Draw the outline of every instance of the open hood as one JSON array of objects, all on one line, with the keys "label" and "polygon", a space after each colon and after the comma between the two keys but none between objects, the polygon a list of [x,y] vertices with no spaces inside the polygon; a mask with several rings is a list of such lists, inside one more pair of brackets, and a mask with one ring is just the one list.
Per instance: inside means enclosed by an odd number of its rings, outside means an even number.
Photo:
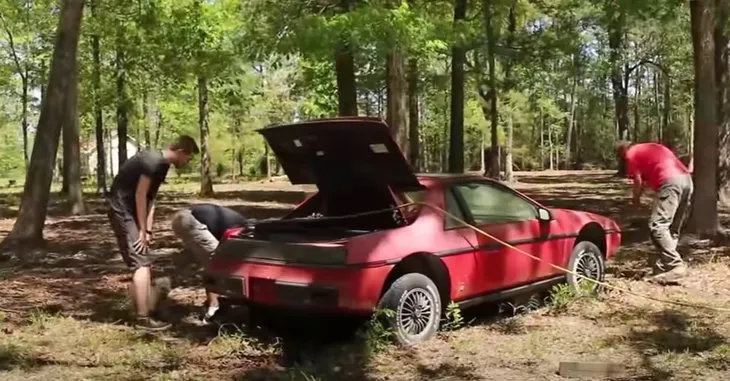
[{"label": "open hood", "polygon": [[421,185],[395,142],[387,125],[381,119],[352,117],[315,120],[293,124],[272,126],[258,130],[267,141],[292,184],[316,184],[320,190],[346,186],[388,186],[400,190],[422,189]]}]

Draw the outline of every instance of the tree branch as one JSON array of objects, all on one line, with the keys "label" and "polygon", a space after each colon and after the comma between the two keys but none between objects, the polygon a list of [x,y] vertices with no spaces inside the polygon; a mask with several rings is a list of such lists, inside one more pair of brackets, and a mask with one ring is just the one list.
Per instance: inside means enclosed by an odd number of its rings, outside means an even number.
[{"label": "tree branch", "polygon": [[27,82],[27,76],[22,67],[18,56],[15,47],[13,36],[11,31],[3,15],[0,13],[0,22],[2,22],[4,30],[5,30],[8,37],[9,47],[10,52],[16,66],[18,74],[20,75],[23,82]]},{"label": "tree branch", "polygon": [[628,77],[634,70],[641,66],[646,65],[651,65],[655,67],[661,71],[664,75],[668,76],[668,72],[664,66],[654,61],[647,59],[643,59],[634,65],[627,68],[626,76]]}]

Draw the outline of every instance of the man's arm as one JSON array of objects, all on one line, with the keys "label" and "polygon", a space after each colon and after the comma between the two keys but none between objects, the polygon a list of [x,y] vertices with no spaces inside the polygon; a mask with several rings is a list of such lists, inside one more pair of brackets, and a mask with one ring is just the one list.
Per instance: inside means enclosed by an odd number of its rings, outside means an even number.
[{"label": "man's arm", "polygon": [[632,202],[635,204],[640,204],[640,200],[643,190],[643,185],[641,177],[639,174],[635,174],[633,178],[632,196]]},{"label": "man's arm", "polygon": [[[147,195],[151,182],[151,178],[145,175],[141,175],[137,184],[135,196],[135,202],[137,218],[137,224],[140,231],[140,236],[142,232],[146,232],[147,228],[148,215],[147,210]],[[150,212],[150,216],[152,215]]]},{"label": "man's arm", "polygon": [[155,210],[155,201],[153,200],[152,199],[151,204],[147,218],[146,230],[150,232],[152,231],[152,228]]}]

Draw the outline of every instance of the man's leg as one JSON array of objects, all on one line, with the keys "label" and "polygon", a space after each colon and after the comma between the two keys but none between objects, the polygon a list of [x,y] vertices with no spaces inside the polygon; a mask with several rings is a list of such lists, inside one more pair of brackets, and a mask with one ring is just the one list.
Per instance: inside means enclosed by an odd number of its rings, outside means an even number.
[{"label": "man's leg", "polygon": [[651,213],[649,225],[650,233],[652,241],[659,252],[659,258],[656,262],[656,266],[661,272],[653,277],[657,282],[674,281],[685,274],[686,268],[682,259],[677,250],[677,242],[670,229],[678,209],[681,203],[683,194],[683,187],[672,179],[660,187],[658,194],[658,198]]},{"label": "man's leg", "polygon": [[[209,231],[207,226],[195,218],[190,210],[186,209],[180,211],[173,217],[172,226],[174,232],[177,237],[181,239],[186,249],[192,254],[196,261],[201,267],[205,268],[209,261],[211,255],[218,245],[218,241],[213,234]],[[205,321],[210,320],[219,308],[219,304],[217,294],[206,290],[206,310],[203,320]]]},{"label": "man's leg", "polygon": [[681,184],[681,193],[680,202],[671,225],[670,230],[675,243],[675,250],[678,245],[681,231],[690,212],[691,203],[693,194],[693,183],[690,174],[683,177]]},{"label": "man's leg", "polygon": [[123,259],[132,272],[132,281],[130,285],[130,294],[132,298],[136,313],[135,327],[150,330],[160,330],[168,328],[170,324],[157,321],[149,317],[157,298],[153,293],[151,283],[151,261],[147,252],[137,252],[134,248],[134,243],[138,238],[138,232],[133,217],[126,213],[111,209],[109,213],[109,218]]}]

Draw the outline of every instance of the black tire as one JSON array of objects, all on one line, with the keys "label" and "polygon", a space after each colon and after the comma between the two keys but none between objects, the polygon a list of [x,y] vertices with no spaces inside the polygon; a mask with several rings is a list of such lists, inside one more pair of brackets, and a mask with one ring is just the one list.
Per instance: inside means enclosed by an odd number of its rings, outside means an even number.
[{"label": "black tire", "polygon": [[589,291],[591,293],[596,293],[600,291],[602,287],[598,284],[593,282],[589,289],[583,283],[591,281],[576,276],[572,272],[575,272],[596,281],[603,282],[605,278],[605,260],[599,248],[593,243],[589,241],[581,241],[574,246],[567,268],[571,273],[567,273],[567,282],[577,292]]},{"label": "black tire", "polygon": [[[398,344],[409,346],[431,339],[438,332],[442,310],[442,304],[438,290],[434,282],[425,275],[418,273],[410,273],[400,277],[392,283],[379,302],[379,309],[389,309],[391,312],[387,318],[394,332],[394,337]],[[419,322],[414,327],[413,314],[409,320],[404,314],[404,310],[417,301],[420,307],[415,316]],[[424,316],[424,320],[420,320],[420,316]]]}]

